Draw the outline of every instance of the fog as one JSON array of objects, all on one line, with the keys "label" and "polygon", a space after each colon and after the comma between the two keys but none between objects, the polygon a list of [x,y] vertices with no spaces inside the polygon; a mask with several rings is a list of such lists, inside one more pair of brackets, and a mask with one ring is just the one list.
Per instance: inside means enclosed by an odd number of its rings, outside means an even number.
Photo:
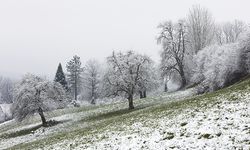
[{"label": "fog", "polygon": [[53,78],[59,62],[61,62],[65,70],[65,65],[75,54],[80,56],[83,63],[90,59],[96,59],[102,62],[114,51],[121,51],[132,50],[149,55],[157,62],[159,59],[159,52],[161,47],[156,43],[156,37],[158,32],[157,25],[164,20],[176,20],[186,16],[191,7],[198,4],[209,9],[217,22],[229,21],[235,19],[239,19],[250,23],[249,10],[250,1],[246,0],[229,0],[199,0],[201,1],[193,0],[186,1],[176,0],[175,1],[169,0],[107,0],[103,1],[99,0],[29,0],[11,0],[5,1],[1,0],[0,5],[0,75],[7,76],[13,78],[18,78],[22,75],[28,72]]}]

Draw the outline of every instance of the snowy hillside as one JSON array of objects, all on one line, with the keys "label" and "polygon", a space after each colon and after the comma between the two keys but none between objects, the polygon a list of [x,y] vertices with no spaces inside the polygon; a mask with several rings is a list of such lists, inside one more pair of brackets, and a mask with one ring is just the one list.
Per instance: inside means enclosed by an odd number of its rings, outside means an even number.
[{"label": "snowy hillside", "polygon": [[8,148],[13,149],[70,149],[188,149],[250,149],[250,79],[213,93],[206,94],[198,96],[193,96],[195,93],[194,89],[190,89],[173,93],[168,93],[155,97],[137,100],[135,100],[135,110],[127,110],[127,101],[113,104],[96,106],[89,106],[77,108],[70,108],[45,114],[48,118],[60,121],[60,123],[54,126],[46,128],[40,126],[39,116],[28,119],[21,123],[17,123],[13,120],[0,124],[0,149],[4,149]]}]

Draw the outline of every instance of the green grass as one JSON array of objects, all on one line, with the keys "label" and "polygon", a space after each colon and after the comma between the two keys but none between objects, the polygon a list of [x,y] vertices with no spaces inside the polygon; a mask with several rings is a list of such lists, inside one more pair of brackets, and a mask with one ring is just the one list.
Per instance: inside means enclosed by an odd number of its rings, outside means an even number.
[{"label": "green grass", "polygon": [[36,126],[35,126],[31,128],[25,129],[18,131],[10,133],[7,133],[0,135],[0,139],[3,138],[7,139],[5,138],[11,138],[19,136],[21,136],[33,133],[34,132],[41,127],[42,127],[42,125],[38,125]]},{"label": "green grass", "polygon": [[[242,81],[241,81],[236,84],[226,88],[216,91],[217,92],[208,93],[181,100],[175,101],[164,101],[160,98],[152,99],[149,98],[141,100],[135,100],[136,108],[137,109],[131,110],[126,109],[128,103],[114,104],[102,106],[94,106],[87,108],[78,108],[73,110],[68,110],[68,113],[73,113],[89,111],[97,109],[101,107],[108,107],[113,106],[114,110],[107,110],[107,111],[90,114],[89,116],[75,123],[72,127],[73,130],[67,133],[55,133],[43,139],[28,143],[24,143],[16,145],[9,149],[25,149],[42,148],[47,145],[54,144],[66,139],[73,139],[79,137],[86,137],[86,141],[81,141],[82,143],[87,142],[91,142],[92,139],[88,139],[88,135],[97,135],[107,130],[118,131],[124,131],[124,125],[128,127],[135,122],[141,122],[148,126],[152,124],[147,120],[150,118],[157,118],[166,117],[170,118],[174,117],[179,114],[183,111],[189,109],[195,110],[199,111],[199,110],[208,108],[210,105],[214,105],[221,102],[218,101],[218,97],[223,97],[228,99],[234,101],[238,99],[237,95],[233,95],[232,93],[243,93],[250,92],[250,79],[248,78]],[[9,135],[9,137],[13,137],[28,134],[33,130],[32,129]],[[117,109],[116,106],[120,106],[121,104],[123,109]],[[81,125],[85,125],[83,124],[88,124],[79,128],[76,126]],[[78,143],[71,145],[72,149]],[[155,104],[146,101],[156,102]],[[55,115],[59,115],[59,113]]]}]

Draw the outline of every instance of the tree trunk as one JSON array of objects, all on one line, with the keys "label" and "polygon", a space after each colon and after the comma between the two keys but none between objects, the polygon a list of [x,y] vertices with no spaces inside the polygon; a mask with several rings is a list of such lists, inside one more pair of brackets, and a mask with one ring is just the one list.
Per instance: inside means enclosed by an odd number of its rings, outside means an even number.
[{"label": "tree trunk", "polygon": [[39,107],[38,112],[41,118],[42,122],[42,124],[44,127],[47,126],[47,122],[44,115],[42,108],[40,108]]},{"label": "tree trunk", "polygon": [[143,98],[146,98],[146,90],[144,90],[143,93]]},{"label": "tree trunk", "polygon": [[94,105],[95,103],[95,98],[93,97],[92,96],[91,103],[92,104]]},{"label": "tree trunk", "polygon": [[182,84],[181,82],[181,87],[179,88],[182,88],[186,86],[186,81],[185,74],[183,68],[183,66],[181,65],[179,65],[180,73]]},{"label": "tree trunk", "polygon": [[146,90],[141,90],[140,92],[139,90],[140,99],[145,98],[146,98]]},{"label": "tree trunk", "polygon": [[186,86],[186,81],[185,77],[182,77],[182,87]]},{"label": "tree trunk", "polygon": [[181,88],[182,88],[186,86],[186,81],[184,73],[185,72],[181,73],[181,81],[182,79]]},{"label": "tree trunk", "polygon": [[133,100],[133,95],[129,95],[128,99],[129,103],[129,109],[134,109]]},{"label": "tree trunk", "polygon": [[139,91],[140,99],[144,98],[143,97],[143,95],[142,91]]},{"label": "tree trunk", "polygon": [[168,90],[167,81],[164,86],[164,92],[168,92]]},{"label": "tree trunk", "polygon": [[75,94],[74,92],[75,96],[75,100],[77,100],[77,76],[75,71]]},{"label": "tree trunk", "polygon": [[91,89],[91,104],[95,104],[95,87],[93,82],[92,80]]}]

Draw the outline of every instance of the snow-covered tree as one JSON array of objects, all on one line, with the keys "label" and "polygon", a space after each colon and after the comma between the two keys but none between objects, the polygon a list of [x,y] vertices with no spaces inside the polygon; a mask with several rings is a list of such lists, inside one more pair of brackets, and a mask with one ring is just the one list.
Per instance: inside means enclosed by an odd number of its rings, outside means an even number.
[{"label": "snow-covered tree", "polygon": [[187,22],[188,32],[189,46],[190,53],[192,53],[196,54],[198,51],[211,44],[214,38],[214,27],[215,29],[214,21],[210,12],[205,8],[200,7],[199,5],[196,5],[191,9],[190,10],[186,20]]},{"label": "snow-covered tree", "polygon": [[239,41],[240,47],[240,69],[244,71],[246,71],[247,74],[250,74],[250,31],[247,31],[243,38]]},{"label": "snow-covered tree", "polygon": [[68,91],[68,85],[66,80],[65,75],[62,68],[61,63],[59,63],[55,77],[54,81],[59,83],[63,86],[66,91]]},{"label": "snow-covered tree", "polygon": [[162,46],[163,50],[161,53],[161,66],[162,76],[171,76],[171,74],[176,74],[180,75],[181,79],[181,87],[185,86],[186,84],[186,79],[184,69],[184,58],[186,51],[186,31],[185,22],[181,19],[178,23],[174,24],[170,21],[168,21],[164,23],[159,25],[160,30],[161,28],[160,34],[158,38],[158,43],[163,45]]},{"label": "snow-covered tree", "polygon": [[21,121],[26,117],[35,113],[39,114],[41,118],[43,126],[47,126],[47,122],[43,112],[48,111],[60,107],[64,106],[65,98],[65,92],[63,87],[59,83],[55,82],[51,82],[47,80],[37,76],[30,74],[26,74],[22,79],[16,86],[14,91],[14,104],[13,108],[14,112],[13,113],[15,118],[19,121]]},{"label": "snow-covered tree", "polygon": [[134,109],[133,100],[134,95],[144,88],[144,86],[146,87],[148,81],[147,76],[150,74],[146,71],[150,71],[150,67],[151,59],[147,56],[136,54],[132,51],[129,51],[125,53],[118,52],[120,53],[117,53],[113,52],[113,54],[107,58],[107,62],[108,66],[107,70],[104,76],[105,87],[107,95],[107,96],[116,95],[123,96],[128,99],[129,105],[129,109]]},{"label": "snow-covered tree", "polygon": [[85,66],[85,70],[83,75],[83,79],[84,95],[85,95],[87,99],[91,101],[91,104],[95,104],[97,99],[99,95],[100,73],[100,64],[95,60],[88,60]]},{"label": "snow-covered tree", "polygon": [[245,71],[241,69],[241,59],[240,57],[241,51],[239,43],[232,43],[230,44],[225,44],[221,46],[217,45],[212,45],[208,47],[197,53],[195,57],[196,71],[193,77],[193,82],[196,83],[200,84],[199,89],[200,93],[202,93],[208,91],[214,91],[216,90],[232,84],[234,83],[244,76],[245,76]]},{"label": "snow-covered tree", "polygon": [[239,40],[240,36],[246,32],[247,27],[243,22],[238,20],[234,20],[233,22],[229,22],[222,24],[217,25],[215,32],[216,38],[217,43],[221,45],[224,44],[233,43]]},{"label": "snow-covered tree", "polygon": [[159,79],[160,79],[157,68],[155,66],[153,61],[147,56],[142,56],[144,57],[148,57],[148,62],[143,64],[141,67],[139,74],[140,74],[140,78],[138,84],[138,91],[141,99],[142,98],[146,98],[147,96],[147,92],[150,92],[156,90],[159,86]]},{"label": "snow-covered tree", "polygon": [[12,103],[13,101],[13,92],[14,84],[12,80],[8,78],[0,77],[0,103]]},{"label": "snow-covered tree", "polygon": [[80,57],[76,55],[72,57],[74,58],[72,59],[67,63],[66,67],[68,72],[69,72],[68,77],[68,83],[72,93],[74,96],[75,100],[77,100],[77,96],[78,96],[81,85],[82,79],[83,67],[82,69],[80,58]]},{"label": "snow-covered tree", "polygon": [[5,120],[5,118],[6,116],[1,107],[0,108],[0,123],[4,122]]},{"label": "snow-covered tree", "polygon": [[197,53],[194,57],[195,63],[194,67],[195,71],[192,77],[191,83],[199,84],[198,91],[201,93],[209,91],[214,91],[218,89],[223,88],[232,84],[238,81],[243,77],[249,75],[250,71],[250,32],[246,30],[246,32],[237,40],[237,42],[226,44],[221,45],[217,44],[211,45],[203,49]]}]

